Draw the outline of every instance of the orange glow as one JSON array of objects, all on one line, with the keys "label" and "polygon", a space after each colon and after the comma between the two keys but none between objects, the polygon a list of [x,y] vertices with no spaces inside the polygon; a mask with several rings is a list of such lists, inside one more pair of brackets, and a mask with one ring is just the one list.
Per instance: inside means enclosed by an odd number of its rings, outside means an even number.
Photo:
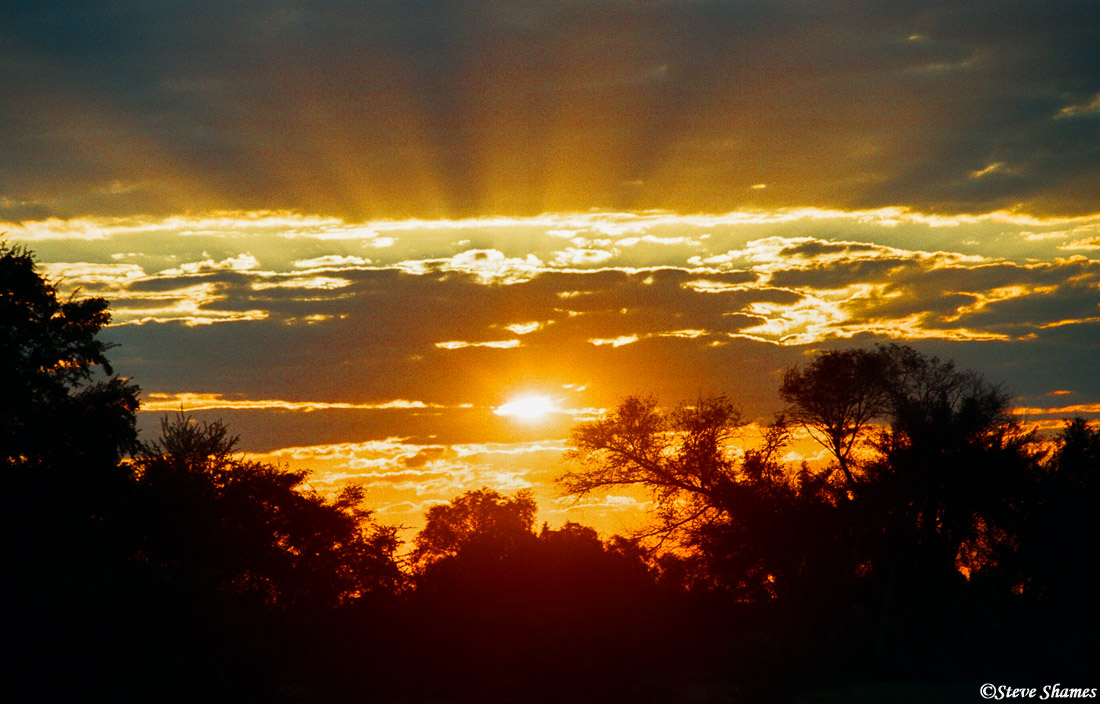
[{"label": "orange glow", "polygon": [[520,396],[493,410],[495,414],[514,418],[524,422],[538,422],[543,420],[553,413],[557,413],[561,410],[554,399],[539,395]]}]

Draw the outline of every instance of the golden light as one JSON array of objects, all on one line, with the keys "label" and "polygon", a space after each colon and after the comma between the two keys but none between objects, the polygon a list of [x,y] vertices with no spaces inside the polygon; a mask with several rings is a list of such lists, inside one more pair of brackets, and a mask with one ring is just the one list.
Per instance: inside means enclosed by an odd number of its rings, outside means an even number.
[{"label": "golden light", "polygon": [[493,412],[498,415],[511,417],[524,422],[536,422],[544,419],[551,414],[561,411],[554,400],[547,396],[535,395],[529,395],[514,399],[496,408]]}]

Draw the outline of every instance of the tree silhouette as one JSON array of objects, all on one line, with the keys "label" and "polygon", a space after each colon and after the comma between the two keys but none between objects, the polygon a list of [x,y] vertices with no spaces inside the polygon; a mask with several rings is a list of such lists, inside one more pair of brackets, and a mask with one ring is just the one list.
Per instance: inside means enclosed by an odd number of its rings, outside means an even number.
[{"label": "tree silhouette", "polygon": [[[606,540],[580,523],[535,531],[536,503],[529,492],[470,491],[429,509],[402,574],[395,529],[377,524],[358,486],[328,498],[307,487],[307,474],[250,460],[222,422],[198,422],[181,413],[164,419],[158,438],[138,444],[134,427],[138,387],[112,373],[100,334],[109,319],[103,299],[61,300],[26,250],[0,245],[0,460],[7,482],[0,506],[2,581],[10,599],[6,633],[18,651],[6,658],[5,693],[19,700],[512,701],[668,701],[695,698],[777,701],[818,684],[879,676],[923,678],[958,674],[958,661],[985,673],[1049,672],[1060,678],[1090,676],[1095,668],[1100,563],[1089,550],[1100,540],[1100,428],[1075,418],[1045,447],[1017,421],[1005,391],[974,373],[902,345],[820,353],[784,374],[779,394],[788,406],[754,447],[742,448],[747,426],[728,397],[714,397],[663,410],[653,398],[630,397],[605,418],[575,428],[563,487],[576,496],[628,485],[650,493],[655,519],[650,531]],[[784,448],[801,425],[832,457],[826,468],[783,462]]]},{"label": "tree silhouette", "polygon": [[106,301],[100,298],[59,298],[56,287],[40,274],[29,251],[0,244],[0,466],[5,488],[0,494],[0,572],[10,611],[4,629],[15,649],[4,658],[10,676],[4,676],[6,693],[18,699],[63,699],[62,690],[95,689],[114,657],[121,653],[118,618],[128,595],[139,591],[135,582],[128,581],[128,541],[122,517],[131,486],[122,458],[136,447],[137,386],[114,375],[106,356],[109,346],[98,337],[109,320]]},{"label": "tree silhouette", "polygon": [[[788,413],[808,429],[811,436],[833,455],[844,476],[845,497],[861,504],[852,513],[853,520],[886,527],[891,548],[882,550],[880,561],[897,562],[884,554],[905,555],[908,562],[921,561],[920,574],[956,575],[960,561],[969,569],[980,568],[980,558],[1006,529],[1003,507],[1022,490],[1024,478],[1033,462],[1028,449],[1035,437],[1022,431],[1009,412],[1009,397],[976,373],[957,370],[952,362],[924,355],[909,347],[893,344],[870,350],[826,351],[803,367],[786,370],[779,393],[788,403]],[[858,463],[852,458],[853,449],[862,443],[867,449]]]},{"label": "tree silhouette", "polygon": [[[1032,493],[1016,506],[1022,527],[1015,550],[1001,550],[996,556],[1014,587],[1021,593],[1041,600],[1062,612],[1074,612],[1080,604],[1093,602],[1100,587],[1100,560],[1086,547],[1100,544],[1100,526],[1095,519],[1100,503],[1100,428],[1090,426],[1084,419],[1078,417],[1068,422],[1057,438],[1055,447],[1038,476]],[[1087,615],[1078,613],[1073,618],[1082,619]],[[1096,621],[1096,610],[1091,608],[1092,617]]]},{"label": "tree silhouette", "polygon": [[165,572],[167,580],[181,580],[197,589],[247,596],[265,604],[282,607],[305,603],[316,607],[342,604],[373,591],[393,591],[401,580],[394,556],[397,546],[395,529],[374,524],[370,511],[362,510],[363,489],[349,485],[332,501],[301,487],[308,473],[288,471],[245,459],[235,452],[237,440],[221,422],[199,423],[180,413],[163,421],[161,439],[145,445],[134,466],[139,494],[136,504],[143,536],[139,554]]},{"label": "tree silhouette", "polygon": [[705,399],[661,413],[654,399],[627,398],[609,417],[577,426],[571,439],[570,458],[581,467],[562,476],[560,480],[568,494],[583,495],[619,486],[637,486],[648,490],[653,499],[656,522],[646,534],[660,539],[658,545],[670,539],[702,556],[707,582],[733,590],[740,599],[757,601],[792,597],[814,574],[820,583],[825,572],[833,572],[849,561],[837,555],[836,522],[832,517],[830,498],[821,481],[804,471],[789,472],[779,461],[789,431],[782,417],[766,433],[762,445],[742,453],[731,445],[743,425],[739,414],[725,397]]},{"label": "tree silhouette", "polygon": [[[225,700],[246,698],[280,699],[285,688],[306,688],[318,697],[348,683],[348,678],[328,670],[347,648],[363,658],[358,673],[373,671],[380,654],[364,629],[405,580],[394,558],[398,545],[394,529],[378,525],[362,505],[363,489],[349,486],[332,500],[305,487],[306,472],[290,471],[249,459],[236,451],[237,440],[221,422],[197,422],[182,413],[163,419],[159,438],[145,443],[130,465],[133,486],[124,513],[124,536],[129,552],[127,564],[133,576],[116,584],[133,595],[125,608],[118,607],[112,631],[124,640],[114,671],[125,663],[140,673],[127,679],[117,673],[110,687],[138,692],[136,699]],[[128,641],[145,644],[139,652],[128,652]],[[350,634],[347,620],[356,619],[358,633]],[[160,692],[165,682],[176,682],[173,692]],[[357,690],[362,695],[373,688],[361,683]]]},{"label": "tree silhouette", "polygon": [[881,518],[894,526],[891,553],[895,566],[906,574],[905,584],[914,585],[939,578],[943,584],[958,580],[960,565],[971,571],[983,568],[980,557],[989,551],[973,548],[1001,540],[1011,540],[1012,518],[1008,508],[1028,491],[1029,475],[1034,474],[1034,434],[1026,432],[1010,413],[1010,397],[976,373],[957,370],[952,363],[923,355],[908,347],[893,345],[878,349],[888,366],[889,423],[874,440],[879,456],[868,471],[872,487],[865,492],[865,503],[875,503],[890,514]]},{"label": "tree silhouette", "polygon": [[[783,416],[769,430],[762,447],[739,453],[732,445],[742,421],[727,399],[709,399],[662,414],[653,399],[629,398],[605,419],[578,426],[573,435],[571,457],[582,466],[561,478],[566,491],[577,496],[618,486],[640,486],[654,498],[654,534],[666,536],[678,531],[687,538],[681,543],[703,558],[712,577],[745,598],[808,601],[830,589],[850,600],[867,591],[856,583],[877,584],[881,593],[904,589],[946,595],[962,581],[961,569],[971,572],[985,568],[998,543],[1010,543],[1015,529],[1010,508],[1027,490],[1027,477],[1034,467],[1033,435],[1023,431],[1009,412],[1009,397],[978,375],[901,345],[886,345],[875,349],[821,353],[804,367],[786,370],[781,388],[791,420],[802,425],[832,454],[843,478],[838,487],[830,473],[783,465],[778,458],[790,432]],[[861,444],[866,450],[857,460],[853,451]]]},{"label": "tree silhouette", "polygon": [[822,352],[803,368],[789,368],[784,372],[779,394],[787,404],[791,420],[801,424],[813,438],[834,456],[849,488],[856,483],[851,464],[853,452],[874,420],[881,417],[887,409],[890,397],[887,378],[888,362],[881,353],[863,349]]},{"label": "tree silhouette", "polygon": [[[545,525],[537,534],[533,529],[534,503],[527,491],[509,497],[485,488],[463,494],[426,512],[426,525],[415,541],[421,555],[406,606],[418,664],[415,684],[427,699],[474,701],[613,701],[636,691],[643,678],[679,662],[669,656],[677,640],[670,637],[675,611],[664,604],[641,552],[628,540],[601,541],[595,530],[572,522],[554,530]],[[631,700],[652,695],[659,685],[649,685],[651,691],[630,695]]]},{"label": "tree silhouette", "polygon": [[567,493],[581,496],[619,486],[640,486],[652,492],[659,521],[653,532],[668,537],[680,532],[690,532],[718,519],[725,511],[724,499],[737,481],[737,464],[727,444],[743,424],[739,413],[727,399],[720,397],[701,400],[693,406],[684,405],[666,414],[659,411],[655,398],[629,397],[606,418],[578,426],[572,434],[569,458],[582,466],[582,470],[566,472],[559,480]]},{"label": "tree silhouette", "polygon": [[478,490],[469,491],[447,503],[431,507],[426,514],[426,525],[416,538],[412,556],[414,563],[425,565],[469,551],[478,551],[496,555],[508,553],[534,537],[533,529],[536,504],[529,490],[520,491],[513,497],[506,497],[495,491],[484,487]]},{"label": "tree silhouette", "polygon": [[20,527],[6,526],[4,543],[9,548],[34,552],[66,544],[73,548],[72,536],[90,536],[91,523],[100,523],[126,478],[119,468],[120,457],[136,447],[135,418],[138,388],[128,381],[114,375],[105,355],[109,346],[97,337],[109,320],[106,300],[99,298],[59,300],[56,288],[39,274],[29,251],[0,244],[0,459],[5,471],[4,517]]}]

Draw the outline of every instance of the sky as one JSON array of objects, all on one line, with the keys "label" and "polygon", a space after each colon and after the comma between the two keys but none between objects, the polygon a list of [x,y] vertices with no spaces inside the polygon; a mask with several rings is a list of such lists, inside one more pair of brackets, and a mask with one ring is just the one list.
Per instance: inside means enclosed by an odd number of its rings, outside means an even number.
[{"label": "sky", "polygon": [[[665,407],[713,394],[728,394],[744,412],[746,446],[781,406],[776,392],[782,370],[821,350],[900,342],[979,371],[1014,395],[1023,420],[1048,429],[1072,415],[1100,416],[1100,6],[1093,2],[768,2],[704,0],[379,0],[372,2],[8,2],[0,5],[0,231],[9,244],[27,245],[61,290],[110,299],[113,366],[143,387],[142,433],[154,435],[160,418],[181,408],[201,420],[224,419],[241,438],[241,448],[263,460],[314,471],[309,483],[322,492],[359,482],[383,521],[415,527],[425,509],[471,488],[532,489],[551,525],[578,519],[611,534],[644,521],[644,495],[619,492],[575,502],[552,483],[568,466],[562,455],[570,429],[633,394],[656,395]],[[521,399],[536,399],[541,413],[515,413]],[[815,459],[816,448],[802,443],[790,457]]]}]

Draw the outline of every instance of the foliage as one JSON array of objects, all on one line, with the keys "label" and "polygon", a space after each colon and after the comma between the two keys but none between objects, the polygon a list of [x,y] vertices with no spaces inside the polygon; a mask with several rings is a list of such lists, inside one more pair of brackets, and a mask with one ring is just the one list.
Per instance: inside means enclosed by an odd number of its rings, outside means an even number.
[{"label": "foliage", "polygon": [[535,504],[526,491],[510,497],[485,488],[465,493],[426,512],[427,524],[415,541],[421,557],[406,604],[411,622],[407,625],[419,665],[413,686],[432,686],[430,698],[449,700],[470,694],[473,700],[514,701],[605,700],[619,698],[658,668],[671,666],[668,655],[674,641],[667,637],[674,611],[663,604],[642,554],[630,541],[601,541],[595,530],[572,522],[554,530],[545,525],[536,533],[533,527]]},{"label": "foliage", "polygon": [[372,523],[370,511],[362,510],[363,489],[349,485],[333,502],[301,486],[308,473],[288,471],[242,458],[234,452],[237,440],[221,422],[199,423],[181,414],[163,421],[161,439],[146,445],[134,465],[139,492],[136,504],[138,523],[144,530],[140,551],[144,559],[164,570],[167,578],[229,593],[250,596],[272,605],[307,603],[335,606],[374,590],[394,590],[401,579],[394,558],[397,545],[395,530]]},{"label": "foliage", "polygon": [[779,392],[780,396],[787,404],[791,420],[802,425],[813,438],[834,456],[848,486],[855,482],[850,464],[852,455],[870,424],[887,410],[890,396],[887,379],[887,363],[881,354],[865,349],[823,351],[803,368],[796,367],[785,370]]},{"label": "foliage", "polygon": [[872,463],[903,446],[924,446],[947,439],[938,434],[997,433],[1012,421],[1007,414],[1011,399],[976,373],[957,370],[952,362],[926,356],[907,346],[892,344],[869,349],[822,351],[804,366],[785,369],[779,395],[787,404],[786,414],[834,457],[843,476],[843,487],[849,491],[859,483],[861,466],[856,450],[872,450],[868,461]]},{"label": "foliage", "polygon": [[[579,426],[573,433],[571,457],[581,466],[561,479],[566,491],[577,496],[626,484],[646,488],[656,504],[654,534],[665,536],[680,532],[683,545],[703,558],[710,577],[748,600],[782,598],[798,602],[830,589],[854,599],[861,581],[879,590],[947,589],[959,579],[959,565],[973,571],[989,566],[997,545],[1017,530],[1007,506],[1027,491],[1027,476],[1034,466],[1033,436],[1022,431],[1009,413],[1008,397],[978,376],[904,346],[891,345],[865,350],[821,353],[803,368],[786,370],[780,392],[790,406],[767,432],[761,447],[740,454],[731,445],[742,422],[728,399],[715,397],[662,414],[653,399],[628,398],[608,418]],[[835,459],[834,465],[813,472],[807,467],[784,467],[778,458],[789,437],[788,419],[803,426]]]},{"label": "foliage", "polygon": [[570,458],[582,467],[561,477],[567,492],[580,495],[626,485],[647,488],[655,505],[655,524],[647,535],[660,537],[659,545],[670,539],[704,560],[688,571],[711,586],[719,584],[746,600],[766,600],[790,590],[794,582],[821,553],[819,543],[832,537],[821,521],[811,527],[819,532],[802,532],[828,501],[820,483],[805,473],[786,473],[779,459],[789,431],[782,416],[767,431],[760,447],[740,453],[731,444],[740,434],[744,423],[728,399],[719,396],[661,412],[653,399],[628,398],[607,418],[578,426],[571,440]]},{"label": "foliage", "polygon": [[514,550],[532,537],[536,504],[529,490],[520,491],[513,497],[506,497],[493,490],[484,487],[463,494],[448,503],[431,507],[426,514],[426,525],[416,538],[412,558],[414,563],[421,566],[470,551],[490,551],[495,554],[502,554]]},{"label": "foliage", "polygon": [[125,488],[125,472],[119,468],[119,458],[136,447],[135,418],[138,388],[125,379],[113,375],[105,354],[109,346],[97,337],[109,320],[106,300],[98,298],[59,300],[56,288],[37,272],[33,257],[27,250],[0,245],[0,467],[4,468],[5,494],[0,503],[4,550],[33,556],[44,551],[81,551],[106,528],[104,523]]},{"label": "foliage", "polygon": [[1069,618],[1081,619],[1085,614],[1071,614],[1077,605],[1092,600],[1100,589],[1100,561],[1085,547],[1100,544],[1100,526],[1095,518],[1100,506],[1100,428],[1091,426],[1081,418],[1075,418],[1066,424],[1057,438],[1054,450],[1046,460],[1032,490],[1012,507],[1022,528],[1012,543],[1000,545],[996,556],[1008,579],[1025,595],[1044,599],[1065,609]]},{"label": "foliage", "polygon": [[[44,465],[50,462],[84,457],[93,462],[112,462],[135,445],[134,414],[137,408],[137,388],[125,380],[114,376],[105,355],[110,346],[96,337],[110,319],[104,298],[58,300],[57,290],[36,271],[32,255],[23,249],[0,246],[0,460],[9,465]],[[109,378],[96,381],[95,369],[101,369]]]},{"label": "foliage", "polygon": [[[841,496],[855,503],[850,509],[853,519],[879,527],[882,533],[863,535],[869,565],[886,584],[905,584],[907,589],[931,589],[936,580],[943,587],[958,578],[959,567],[969,574],[993,566],[1002,543],[1010,543],[1017,528],[1011,506],[1028,491],[1035,466],[1034,435],[1023,430],[1011,414],[1009,396],[974,372],[958,370],[952,362],[924,355],[909,347],[893,344],[873,349],[822,352],[804,367],[786,370],[780,392],[789,405],[787,412],[833,455],[845,479]],[[857,458],[853,450],[861,445],[864,450]]]},{"label": "foliage", "polygon": [[652,491],[658,522],[655,532],[667,536],[681,530],[691,531],[709,524],[724,514],[723,500],[737,481],[737,465],[728,444],[743,424],[739,414],[726,398],[702,399],[694,406],[684,405],[667,414],[660,413],[655,398],[629,397],[606,418],[581,425],[574,430],[569,458],[583,466],[582,471],[570,471],[559,479],[567,493],[582,496],[619,486],[640,486]]}]

